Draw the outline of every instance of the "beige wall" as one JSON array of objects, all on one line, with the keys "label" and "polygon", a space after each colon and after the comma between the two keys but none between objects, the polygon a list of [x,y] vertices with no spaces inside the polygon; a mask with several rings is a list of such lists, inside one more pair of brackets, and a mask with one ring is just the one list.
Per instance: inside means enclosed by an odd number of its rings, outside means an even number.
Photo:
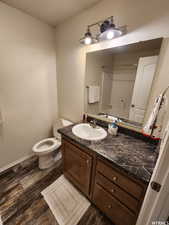
[{"label": "beige wall", "polygon": [[[150,0],[148,1],[144,0],[140,1],[130,0],[120,0],[116,1],[108,0],[103,0],[92,8],[86,11],[64,23],[59,25],[56,30],[56,43],[59,80],[58,86],[59,90],[59,101],[60,115],[75,121],[81,119],[84,108],[84,94],[85,72],[85,55],[87,51],[99,50],[105,48],[109,48],[127,43],[131,43],[143,40],[151,39],[163,36],[168,38],[169,34],[168,26],[169,22],[169,1],[165,0],[161,1],[157,0]],[[93,45],[87,48],[80,45],[78,41],[83,35],[88,24],[95,22],[113,14],[116,24],[122,25],[127,24],[128,26],[128,34],[115,40]]]},{"label": "beige wall", "polygon": [[50,134],[51,126],[57,115],[56,72],[55,41],[55,35],[53,29],[37,20],[21,12],[2,3],[0,3],[0,106],[4,120],[3,126],[0,125],[0,167],[12,162],[31,153],[32,146],[39,140],[46,137]]}]

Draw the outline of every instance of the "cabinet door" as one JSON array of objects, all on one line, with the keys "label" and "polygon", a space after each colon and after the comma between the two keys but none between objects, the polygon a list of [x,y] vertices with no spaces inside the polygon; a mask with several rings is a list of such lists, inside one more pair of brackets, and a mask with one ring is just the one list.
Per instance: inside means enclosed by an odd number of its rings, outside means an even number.
[{"label": "cabinet door", "polygon": [[67,178],[84,193],[88,195],[89,195],[90,182],[91,174],[91,169],[92,157],[90,156],[86,153],[81,151],[80,149],[73,145],[67,142],[64,142],[63,161],[64,169],[64,173]]}]

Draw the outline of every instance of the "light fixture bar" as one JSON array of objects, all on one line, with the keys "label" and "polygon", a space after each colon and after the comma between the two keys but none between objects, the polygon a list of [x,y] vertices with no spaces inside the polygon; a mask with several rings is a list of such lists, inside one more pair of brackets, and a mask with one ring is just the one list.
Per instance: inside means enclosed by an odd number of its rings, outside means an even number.
[{"label": "light fixture bar", "polygon": [[111,20],[109,19],[113,20],[113,18],[115,17],[111,16],[105,19],[92,24],[88,25],[89,29],[90,28],[97,25],[100,27],[101,24],[106,20]]},{"label": "light fixture bar", "polygon": [[[126,33],[126,26],[125,26],[117,27],[114,23],[114,18],[115,17],[111,16],[109,17],[108,17],[104,20],[99,21],[95,23],[91,24],[87,26],[87,31],[82,39],[80,39],[80,43],[87,45],[89,45],[100,41],[109,40],[116,38]],[[99,32],[97,35],[93,36],[91,32],[91,28],[95,26],[98,26],[99,28]],[[123,28],[125,27],[125,29]],[[125,32],[123,31],[125,30]]]}]

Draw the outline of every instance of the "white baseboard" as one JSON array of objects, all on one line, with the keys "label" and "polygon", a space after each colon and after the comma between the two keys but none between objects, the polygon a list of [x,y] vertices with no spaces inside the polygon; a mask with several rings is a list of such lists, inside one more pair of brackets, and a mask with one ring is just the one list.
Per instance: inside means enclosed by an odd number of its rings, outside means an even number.
[{"label": "white baseboard", "polygon": [[0,217],[0,225],[3,225],[1,217],[1,214]]},{"label": "white baseboard", "polygon": [[[1,173],[10,168],[28,159],[34,155],[32,152],[31,154],[30,154],[19,159],[5,166],[0,168],[0,173]],[[1,225],[1,222],[0,224]]]}]

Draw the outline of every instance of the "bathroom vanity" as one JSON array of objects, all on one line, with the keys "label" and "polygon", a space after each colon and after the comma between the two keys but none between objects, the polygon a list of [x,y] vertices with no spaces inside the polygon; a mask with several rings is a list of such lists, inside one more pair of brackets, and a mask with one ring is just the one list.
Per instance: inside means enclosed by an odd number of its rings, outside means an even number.
[{"label": "bathroom vanity", "polygon": [[62,136],[62,149],[64,174],[78,189],[106,215],[110,218],[115,225],[135,225],[144,197],[156,160],[156,155],[155,151],[156,145],[136,137],[119,132],[118,136],[114,137],[109,134],[107,136],[104,140],[95,142],[96,141],[88,141],[79,138],[72,133],[72,125],[59,130]]}]

